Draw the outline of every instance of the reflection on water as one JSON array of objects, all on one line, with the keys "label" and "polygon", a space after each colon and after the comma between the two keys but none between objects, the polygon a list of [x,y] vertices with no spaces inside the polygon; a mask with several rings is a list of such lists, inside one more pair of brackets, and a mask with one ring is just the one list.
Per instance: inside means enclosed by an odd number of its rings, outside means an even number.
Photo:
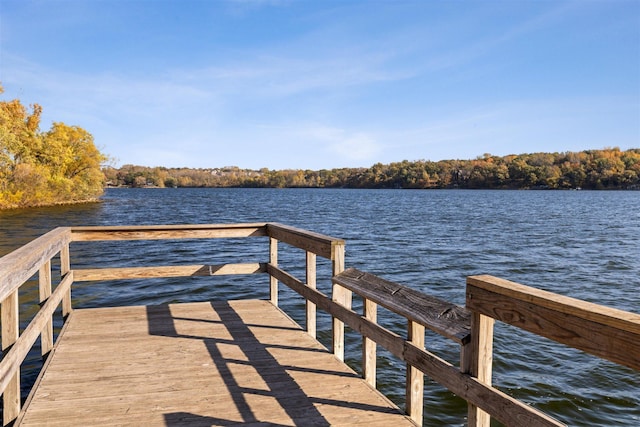
[{"label": "reflection on water", "polygon": [[[109,189],[101,203],[27,210],[0,212],[0,254],[4,254],[57,226],[261,222],[280,222],[342,238],[347,241],[347,264],[463,305],[466,275],[489,274],[574,297],[635,312],[640,311],[640,252],[637,245],[640,234],[640,192],[328,190],[204,189]],[[640,425],[640,374],[502,324],[496,328],[494,383],[507,392],[571,425]],[[72,262],[88,265],[155,265],[203,263],[266,261],[269,246],[262,237],[243,241],[174,241],[161,245],[147,242],[77,243],[72,248]],[[267,281],[256,282],[252,277],[230,281],[215,278],[133,281],[79,284],[73,293],[75,307],[241,298],[266,298]],[[464,425],[466,404],[439,386],[426,381],[425,425]],[[385,393],[401,405],[404,394],[404,366],[389,354],[380,351],[378,382]],[[457,347],[432,334],[427,335],[427,347],[455,364],[459,356]],[[304,318],[304,304],[289,291],[282,290],[282,305],[298,322]],[[282,247],[282,261],[292,273],[303,276],[304,255]],[[358,365],[360,339],[349,334],[347,344],[348,363]],[[402,334],[406,323],[381,311],[379,322]],[[330,320],[320,314],[318,336],[328,344]],[[24,288],[22,298],[35,296],[35,282]],[[24,316],[34,313],[35,308],[24,306]],[[38,357],[31,355],[27,365],[35,365]],[[327,262],[318,268],[331,271]]]}]

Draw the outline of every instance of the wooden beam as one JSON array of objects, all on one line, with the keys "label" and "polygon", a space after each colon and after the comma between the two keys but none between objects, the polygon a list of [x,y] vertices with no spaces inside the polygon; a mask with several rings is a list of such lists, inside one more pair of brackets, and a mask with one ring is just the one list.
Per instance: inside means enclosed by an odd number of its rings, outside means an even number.
[{"label": "wooden beam", "polygon": [[161,225],[139,226],[107,226],[71,227],[73,241],[134,240],[183,239],[218,238],[226,238],[260,236],[266,236],[266,223],[252,223],[250,224],[209,224],[187,225]]},{"label": "wooden beam", "polygon": [[143,267],[106,268],[90,269],[78,269],[74,270],[75,282],[131,279],[156,278],[183,277],[227,275],[251,274],[264,273],[266,270],[266,264],[262,263],[249,263],[245,264],[198,265],[182,266],[165,266]]},{"label": "wooden beam", "polygon": [[[13,343],[0,362],[0,391],[6,396],[11,384],[12,378],[19,374],[20,366],[42,331],[60,303],[73,282],[73,272],[69,272],[52,293],[20,336]],[[2,327],[5,328],[5,311],[9,312],[11,310],[5,308],[5,303],[2,304]],[[3,347],[5,338],[5,331],[3,328]],[[20,398],[19,389],[18,390],[18,402]]]},{"label": "wooden beam", "polygon": [[[423,410],[424,404],[423,400],[424,392],[424,373],[410,364],[406,364],[406,412],[418,426],[422,426],[423,418]],[[425,327],[418,323],[408,320],[408,334],[407,341],[419,348],[424,350],[425,340]]]},{"label": "wooden beam", "polygon": [[473,276],[467,278],[466,306],[469,309],[542,336],[640,371],[640,314],[619,310],[560,295],[490,276]]},{"label": "wooden beam", "polygon": [[[472,325],[471,342],[461,348],[461,372],[468,373],[482,383],[488,385],[492,385],[493,338],[494,326],[494,319],[477,313],[473,313],[471,327]],[[490,415],[473,404],[468,403],[468,425],[471,427],[489,427],[490,423]]]},{"label": "wooden beam", "polygon": [[[316,254],[306,251],[306,283],[308,287],[315,289],[317,284],[317,258]],[[307,333],[314,338],[316,338],[316,328],[317,324],[316,313],[316,308],[315,304],[305,299],[306,311],[306,325]]]},{"label": "wooden beam", "polygon": [[429,329],[461,344],[468,342],[470,338],[470,330],[471,312],[464,308],[428,295],[413,289],[352,268],[349,268],[337,276],[333,280],[344,287],[410,320],[423,325]]},{"label": "wooden beam", "polygon": [[2,301],[24,283],[36,274],[44,263],[48,261],[60,251],[71,239],[70,229],[61,227],[53,230],[43,235],[14,251],[0,258],[0,301]]},{"label": "wooden beam", "polygon": [[[39,299],[41,305],[50,297],[52,289],[51,268],[51,261],[47,261],[39,270]],[[53,322],[51,317],[41,332],[41,353],[43,357],[53,349]]]},{"label": "wooden beam", "polygon": [[484,384],[467,374],[460,372],[459,369],[430,352],[419,348],[393,332],[368,320],[351,310],[331,300],[327,296],[315,289],[311,289],[285,271],[269,265],[268,273],[275,276],[283,283],[299,294],[315,303],[318,308],[341,320],[358,333],[375,341],[401,360],[411,364],[435,381],[447,388],[455,394],[488,412],[505,425],[522,425],[540,427],[552,426],[557,427],[566,425],[545,414],[488,385]]},{"label": "wooden beam", "polygon": [[[13,350],[16,343],[19,338],[19,306],[18,291],[16,290],[4,299],[1,304],[1,314],[2,342],[3,358],[0,366],[3,364],[9,365],[9,362],[4,363],[8,358],[8,354]],[[0,384],[0,388],[3,398],[3,425],[7,425],[19,415],[21,402],[20,395],[20,362],[11,366],[11,371],[6,374]]]},{"label": "wooden beam", "polygon": [[[377,359],[377,346],[376,342],[365,336],[363,336],[362,355],[362,363],[363,377],[368,384],[369,384],[374,388],[376,387]],[[377,304],[374,302],[365,298],[363,301],[363,314],[364,318],[373,323],[377,323]]]},{"label": "wooden beam", "polygon": [[[332,346],[334,355],[339,361],[344,361],[344,324],[338,317],[332,317],[332,327],[333,337],[332,335],[333,346]],[[348,289],[343,287],[334,281],[333,280],[332,291],[332,300],[348,309],[351,309],[352,299],[352,292]],[[334,247],[334,250],[332,264],[332,275],[336,276],[344,271],[344,245]]]},{"label": "wooden beam", "polygon": [[[269,241],[269,264],[278,267],[278,240],[270,236]],[[278,306],[278,280],[272,276],[270,276],[270,289],[269,293],[270,297],[270,300],[273,305]]]},{"label": "wooden beam", "polygon": [[344,246],[344,240],[331,237],[301,229],[276,223],[269,223],[267,226],[267,232],[269,236],[283,242],[328,259],[335,259],[335,246]]},{"label": "wooden beam", "polygon": [[[60,255],[60,262],[61,278],[63,281],[67,274],[71,271],[70,260],[70,253],[69,242],[61,248]],[[67,317],[71,312],[72,310],[71,285],[63,297],[62,304],[62,310],[63,318],[67,318]]]}]

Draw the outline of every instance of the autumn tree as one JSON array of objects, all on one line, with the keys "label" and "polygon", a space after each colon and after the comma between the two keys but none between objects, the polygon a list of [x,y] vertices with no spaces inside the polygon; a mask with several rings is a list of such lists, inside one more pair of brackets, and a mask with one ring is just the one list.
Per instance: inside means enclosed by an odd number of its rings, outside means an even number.
[{"label": "autumn tree", "polygon": [[86,201],[102,194],[104,178],[100,166],[108,158],[96,148],[92,135],[82,128],[54,122],[49,132],[41,132],[39,128],[42,108],[37,104],[28,109],[18,100],[10,101],[0,101],[0,208],[35,206]]}]

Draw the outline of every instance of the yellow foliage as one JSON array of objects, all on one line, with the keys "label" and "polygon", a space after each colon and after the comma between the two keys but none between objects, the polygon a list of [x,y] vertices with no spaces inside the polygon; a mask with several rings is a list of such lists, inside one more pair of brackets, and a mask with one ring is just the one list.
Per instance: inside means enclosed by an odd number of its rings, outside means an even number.
[{"label": "yellow foliage", "polygon": [[90,133],[80,127],[67,125],[63,123],[54,123],[48,132],[40,132],[39,126],[42,109],[39,105],[33,105],[30,112],[17,100],[0,101],[0,209],[7,208],[45,205],[86,201],[100,196],[103,191],[104,174],[100,170],[101,164],[108,158],[98,150]]}]

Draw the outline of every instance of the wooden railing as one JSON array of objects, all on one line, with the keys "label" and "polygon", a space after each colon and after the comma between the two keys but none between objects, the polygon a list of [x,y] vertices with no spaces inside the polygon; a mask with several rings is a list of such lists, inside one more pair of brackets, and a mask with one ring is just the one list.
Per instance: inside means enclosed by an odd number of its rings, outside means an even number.
[{"label": "wooden railing", "polygon": [[[376,368],[376,347],[380,345],[406,363],[406,411],[419,426],[422,422],[424,374],[469,402],[469,426],[488,426],[491,416],[507,425],[558,426],[563,424],[491,386],[491,368],[494,318],[635,369],[640,369],[640,315],[612,309],[572,299],[488,276],[468,277],[466,308],[459,307],[409,288],[354,269],[345,269],[345,241],[279,224],[261,223],[257,224],[58,228],[0,259],[0,291],[3,357],[0,363],[0,390],[3,396],[3,424],[10,424],[20,413],[20,366],[40,335],[43,357],[54,348],[52,315],[61,304],[63,317],[71,312],[71,289],[74,282],[85,281],[267,273],[269,277],[270,301],[278,305],[278,282],[284,283],[306,300],[306,329],[311,336],[316,336],[316,308],[322,309],[332,316],[332,349],[336,358],[344,360],[344,324],[362,335],[362,376],[375,388]],[[69,244],[81,241],[241,238],[256,236],[269,237],[269,261],[239,264],[85,268],[71,268]],[[39,283],[39,310],[23,332],[19,334],[18,291],[37,272]],[[461,345],[460,367],[456,367],[424,348],[425,327]],[[278,265],[278,245],[279,241],[305,251],[305,280],[300,280]],[[377,305],[407,319],[407,334],[404,338],[377,323]],[[328,296],[316,289],[317,256],[331,260],[332,295]],[[59,255],[60,281],[52,292],[51,263]],[[363,314],[352,311],[352,292],[363,298]]]},{"label": "wooden railing", "polygon": [[[55,229],[0,259],[0,291],[2,343],[2,360],[0,364],[0,389],[3,399],[3,425],[9,424],[18,417],[21,408],[20,379],[21,365],[40,336],[42,356],[46,357],[53,348],[53,314],[62,304],[62,313],[65,318],[71,311],[71,289],[74,282],[113,280],[266,273],[268,268],[278,269],[278,241],[303,249],[306,253],[306,282],[313,287],[316,281],[316,256],[332,260],[332,276],[344,270],[344,241],[319,234],[279,224],[256,223],[251,224],[140,226],[66,227]],[[238,264],[124,267],[114,267],[71,269],[69,244],[74,242],[185,239],[245,238],[265,236],[269,238],[269,261],[263,262]],[[40,305],[37,313],[25,329],[20,334],[19,291],[37,273],[41,298],[33,303]],[[338,357],[343,358],[343,329],[339,320],[335,320],[334,352]],[[60,257],[60,281],[52,292],[51,262],[56,256]],[[315,307],[310,302],[307,306],[307,331],[315,337]],[[277,305],[278,301],[278,282],[276,278],[270,277],[270,300]]]}]

